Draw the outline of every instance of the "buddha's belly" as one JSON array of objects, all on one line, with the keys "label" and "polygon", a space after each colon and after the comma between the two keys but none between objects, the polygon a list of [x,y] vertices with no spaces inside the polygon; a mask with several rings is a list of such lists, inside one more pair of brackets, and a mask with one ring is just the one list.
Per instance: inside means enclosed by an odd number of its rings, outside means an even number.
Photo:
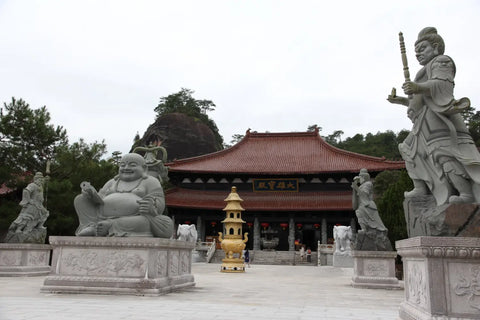
[{"label": "buddha's belly", "polygon": [[134,194],[128,193],[113,193],[103,198],[104,203],[103,212],[103,216],[107,217],[131,216],[136,214],[139,207],[137,200],[141,199],[140,197]]}]

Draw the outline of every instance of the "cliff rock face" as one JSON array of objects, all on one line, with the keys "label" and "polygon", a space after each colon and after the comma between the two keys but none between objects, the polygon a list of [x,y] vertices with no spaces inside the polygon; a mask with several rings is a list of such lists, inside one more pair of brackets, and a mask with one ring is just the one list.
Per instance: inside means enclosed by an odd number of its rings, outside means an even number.
[{"label": "cliff rock face", "polygon": [[132,147],[132,151],[137,146],[147,146],[156,142],[161,142],[160,145],[166,149],[168,154],[168,161],[196,156],[214,152],[219,150],[217,146],[219,145],[211,129],[206,125],[183,113],[169,113],[160,117],[151,125],[148,128],[141,139]]}]

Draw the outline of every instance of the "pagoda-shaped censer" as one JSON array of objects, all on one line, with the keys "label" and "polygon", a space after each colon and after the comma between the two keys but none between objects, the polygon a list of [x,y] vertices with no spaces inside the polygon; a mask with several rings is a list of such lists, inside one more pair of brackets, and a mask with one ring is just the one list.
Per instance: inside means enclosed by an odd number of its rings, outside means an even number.
[{"label": "pagoda-shaped censer", "polygon": [[243,200],[239,196],[236,190],[236,187],[232,187],[231,192],[225,200],[227,203],[226,207],[222,210],[226,212],[226,218],[221,222],[224,224],[223,233],[219,231],[219,241],[221,241],[221,247],[225,252],[225,258],[222,259],[221,272],[245,272],[245,266],[244,261],[242,258],[242,252],[245,247],[248,240],[247,234],[246,232],[243,240],[242,228],[242,224],[246,222],[241,219],[241,212],[244,210],[240,204]]}]

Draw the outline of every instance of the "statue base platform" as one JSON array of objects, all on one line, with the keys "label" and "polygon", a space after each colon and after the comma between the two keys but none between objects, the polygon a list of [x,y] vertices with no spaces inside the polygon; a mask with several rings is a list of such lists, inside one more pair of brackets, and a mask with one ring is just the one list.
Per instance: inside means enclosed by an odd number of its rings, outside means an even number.
[{"label": "statue base platform", "polygon": [[395,260],[398,254],[394,251],[364,251],[354,250],[352,254],[354,261],[354,275],[352,278],[352,286],[356,288],[381,289],[403,289],[395,275]]},{"label": "statue base platform", "polygon": [[226,259],[222,259],[221,272],[232,273],[241,273],[245,272],[245,266],[244,259],[238,258],[224,258]]},{"label": "statue base platform", "polygon": [[336,252],[333,253],[333,267],[337,267],[352,268],[354,265],[353,257],[351,255],[351,251],[348,251],[348,254],[336,254]]},{"label": "statue base platform", "polygon": [[396,241],[397,252],[402,256],[403,262],[405,293],[405,300],[400,304],[399,318],[404,320],[471,319],[480,319],[480,292],[477,287],[480,280],[480,238],[450,237],[417,237]]},{"label": "statue base platform", "polygon": [[10,243],[2,243],[0,246],[0,276],[5,277],[30,276],[42,276],[50,274],[50,256],[52,248],[50,245],[42,244],[32,244]]},{"label": "statue base platform", "polygon": [[409,238],[420,236],[435,236],[458,237],[480,237],[480,204],[466,204],[454,203],[437,206],[434,198],[431,194],[426,196],[419,196],[406,198],[403,203],[405,215],[407,223],[407,230]]},{"label": "statue base platform", "polygon": [[153,238],[130,237],[126,238],[114,237],[62,237],[50,236],[49,241],[53,248],[52,265],[51,272],[46,278],[40,292],[51,293],[76,293],[120,295],[124,294],[157,296],[195,285],[194,278],[191,273],[192,259],[192,251],[195,243],[176,240]]}]

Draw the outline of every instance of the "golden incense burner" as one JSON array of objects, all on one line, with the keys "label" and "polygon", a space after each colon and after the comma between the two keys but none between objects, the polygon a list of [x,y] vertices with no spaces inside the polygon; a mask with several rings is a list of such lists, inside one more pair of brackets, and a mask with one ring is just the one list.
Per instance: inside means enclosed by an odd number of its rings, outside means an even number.
[{"label": "golden incense burner", "polygon": [[240,204],[243,200],[239,196],[236,190],[236,187],[232,187],[231,192],[225,200],[227,203],[226,207],[222,210],[226,212],[226,218],[221,222],[224,224],[223,233],[219,231],[219,240],[221,243],[221,247],[225,253],[225,258],[222,259],[221,272],[245,272],[245,265],[242,256],[242,252],[245,247],[248,240],[247,233],[245,233],[245,237],[243,239],[242,228],[242,224],[246,222],[241,219],[241,212],[244,210]]}]

